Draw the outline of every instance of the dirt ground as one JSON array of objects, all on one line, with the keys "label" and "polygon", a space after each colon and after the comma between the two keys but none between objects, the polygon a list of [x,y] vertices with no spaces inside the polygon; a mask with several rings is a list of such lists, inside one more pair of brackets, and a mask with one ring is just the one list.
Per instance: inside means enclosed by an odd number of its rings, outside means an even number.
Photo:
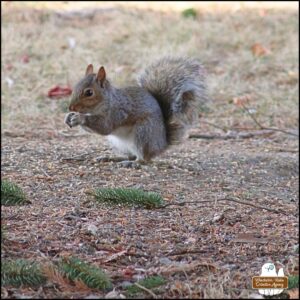
[{"label": "dirt ground", "polygon": [[[224,137],[229,128],[238,127],[245,133],[250,128],[258,129],[253,120],[231,99],[251,93],[250,107],[258,111],[256,116],[266,126],[286,129],[294,133],[298,132],[298,71],[295,21],[299,14],[293,10],[275,11],[261,8],[251,13],[241,10],[226,17],[220,13],[206,16],[204,11],[197,21],[189,20],[187,26],[178,13],[161,12],[154,25],[139,22],[151,20],[155,13],[152,9],[138,10],[109,9],[91,20],[84,17],[59,17],[55,11],[26,9],[7,4],[4,8],[3,34],[4,44],[2,60],[2,123],[1,172],[2,178],[11,180],[23,188],[32,204],[18,207],[2,207],[2,222],[8,233],[2,244],[2,258],[26,258],[42,262],[73,255],[104,269],[112,280],[116,293],[122,298],[126,284],[154,274],[160,274],[168,281],[165,285],[153,291],[158,298],[248,298],[257,293],[251,287],[251,278],[260,274],[262,265],[270,260],[284,269],[286,275],[298,273],[298,260],[299,216],[298,212],[299,190],[299,137],[276,131],[250,138],[232,139],[206,139],[188,138],[184,144],[170,149],[152,162],[137,169],[123,168],[112,162],[97,162],[97,156],[113,154],[104,137],[90,134],[80,129],[69,129],[63,122],[68,99],[53,100],[46,97],[47,89],[60,82],[73,84],[83,71],[88,60],[99,61],[96,49],[85,50],[82,44],[93,47],[98,22],[102,22],[103,42],[109,49],[98,51],[114,71],[118,84],[132,80],[134,72],[141,67],[148,51],[142,49],[139,61],[135,60],[135,46],[145,49],[148,43],[125,37],[136,25],[125,22],[134,18],[144,28],[136,29],[149,33],[149,38],[157,34],[163,20],[180,24],[174,29],[166,29],[175,48],[183,53],[182,42],[187,38],[187,53],[196,54],[194,37],[186,37],[186,30],[191,27],[197,33],[197,25],[212,29],[222,17],[227,31],[234,24],[238,29],[235,46],[224,41],[224,36],[205,54],[213,103],[210,111],[203,113],[199,123],[190,133]],[[113,207],[96,204],[87,192],[100,187],[133,187],[160,193],[167,203],[190,202],[183,206],[172,206],[153,210]],[[2,288],[2,297],[65,298],[104,297],[105,293],[97,291],[71,291],[49,284],[40,288]],[[272,57],[257,58],[252,62],[251,43],[241,53],[241,60],[226,53],[238,48],[243,37],[247,40],[253,32],[253,42],[265,42],[272,50]],[[274,39],[267,40],[271,33],[256,32],[253,21],[266,17],[265,23],[277,29]],[[75,37],[80,50],[68,50],[67,36]],[[24,53],[28,53],[30,61],[25,64],[18,60]],[[139,296],[143,298],[154,297],[144,290]],[[158,46],[152,50],[151,59],[158,55]],[[289,36],[283,34],[278,24],[288,30]],[[238,203],[224,198],[250,203],[255,206]],[[120,39],[128,40],[128,46],[123,40],[116,41],[118,28]],[[53,42],[55,29],[57,33],[56,48]],[[222,58],[232,66],[226,68]],[[243,70],[234,71],[241,63]],[[20,44],[9,39],[14,36]],[[112,45],[106,44],[110,35]],[[10,87],[8,78],[15,82]],[[131,45],[134,53],[127,52]],[[180,38],[175,36],[176,28]]]}]

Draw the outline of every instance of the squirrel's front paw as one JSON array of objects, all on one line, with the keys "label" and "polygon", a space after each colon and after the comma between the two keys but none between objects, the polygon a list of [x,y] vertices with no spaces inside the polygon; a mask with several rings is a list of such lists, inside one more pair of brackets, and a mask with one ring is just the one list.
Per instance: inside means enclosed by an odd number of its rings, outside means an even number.
[{"label": "squirrel's front paw", "polygon": [[72,128],[72,127],[80,125],[84,124],[83,123],[83,118],[82,114],[74,112],[71,112],[67,114],[64,121],[68,126]]}]

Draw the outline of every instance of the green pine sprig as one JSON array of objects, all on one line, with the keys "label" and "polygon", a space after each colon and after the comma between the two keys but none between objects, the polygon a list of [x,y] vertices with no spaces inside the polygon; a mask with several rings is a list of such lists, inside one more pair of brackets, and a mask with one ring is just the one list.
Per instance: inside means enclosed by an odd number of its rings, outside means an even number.
[{"label": "green pine sprig", "polygon": [[11,261],[3,261],[1,268],[1,285],[4,286],[11,285],[9,286],[19,287],[23,285],[26,286],[38,286],[46,282],[46,278],[43,274],[38,264],[23,259],[19,259],[14,261],[10,260]]},{"label": "green pine sprig", "polygon": [[[166,284],[166,280],[163,277],[159,276],[151,276],[149,277],[144,279],[137,282],[140,285],[150,290],[154,288],[156,288],[162,285]],[[137,286],[133,284],[134,285],[131,285],[126,288],[128,296],[132,296],[138,293],[143,292],[143,290]]]},{"label": "green pine sprig", "polygon": [[6,180],[2,180],[1,183],[1,205],[7,206],[20,205],[28,203],[30,203],[31,202],[26,199],[26,196],[22,189],[17,185],[14,183],[10,182]]},{"label": "green pine sprig", "polygon": [[129,188],[104,188],[100,189],[97,189],[92,193],[98,202],[107,203],[115,205],[123,205],[130,206],[141,207],[149,209],[158,208],[164,205],[164,201],[162,197],[158,194],[153,192],[145,192],[141,190],[137,189]]},{"label": "green pine sprig", "polygon": [[58,266],[64,275],[65,274],[68,279],[73,281],[77,280],[81,280],[84,284],[91,288],[97,289],[104,290],[110,289],[112,285],[108,277],[101,269],[86,263],[77,258],[73,257],[64,258],[60,261]]},{"label": "green pine sprig", "polygon": [[288,279],[288,289],[292,289],[298,287],[299,285],[299,275],[291,275],[293,276],[289,276]]}]

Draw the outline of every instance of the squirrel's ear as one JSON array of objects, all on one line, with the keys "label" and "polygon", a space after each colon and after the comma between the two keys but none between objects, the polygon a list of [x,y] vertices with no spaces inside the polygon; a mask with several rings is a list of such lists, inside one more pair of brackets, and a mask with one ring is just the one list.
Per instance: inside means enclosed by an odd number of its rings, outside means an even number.
[{"label": "squirrel's ear", "polygon": [[97,75],[97,79],[100,83],[102,88],[103,86],[103,84],[106,78],[106,73],[104,68],[103,66],[101,67],[100,68]]},{"label": "squirrel's ear", "polygon": [[93,73],[93,65],[91,64],[90,63],[87,67],[85,75],[87,76],[88,75]]}]

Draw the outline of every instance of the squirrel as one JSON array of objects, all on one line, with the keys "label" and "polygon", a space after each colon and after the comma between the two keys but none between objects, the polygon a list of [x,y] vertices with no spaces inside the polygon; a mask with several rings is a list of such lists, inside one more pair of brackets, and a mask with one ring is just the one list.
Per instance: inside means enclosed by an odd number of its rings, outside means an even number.
[{"label": "squirrel", "polygon": [[164,57],[151,64],[139,75],[137,85],[121,88],[117,88],[107,79],[104,67],[100,67],[96,75],[93,71],[93,64],[88,65],[84,76],[73,89],[69,108],[71,112],[66,115],[65,122],[69,127],[81,125],[85,130],[106,136],[114,148],[123,154],[133,157],[139,162],[149,161],[154,157],[159,155],[170,146],[181,143],[188,128],[195,123],[198,117],[198,107],[208,101],[205,80],[205,70],[201,63],[195,58],[169,57]]}]

